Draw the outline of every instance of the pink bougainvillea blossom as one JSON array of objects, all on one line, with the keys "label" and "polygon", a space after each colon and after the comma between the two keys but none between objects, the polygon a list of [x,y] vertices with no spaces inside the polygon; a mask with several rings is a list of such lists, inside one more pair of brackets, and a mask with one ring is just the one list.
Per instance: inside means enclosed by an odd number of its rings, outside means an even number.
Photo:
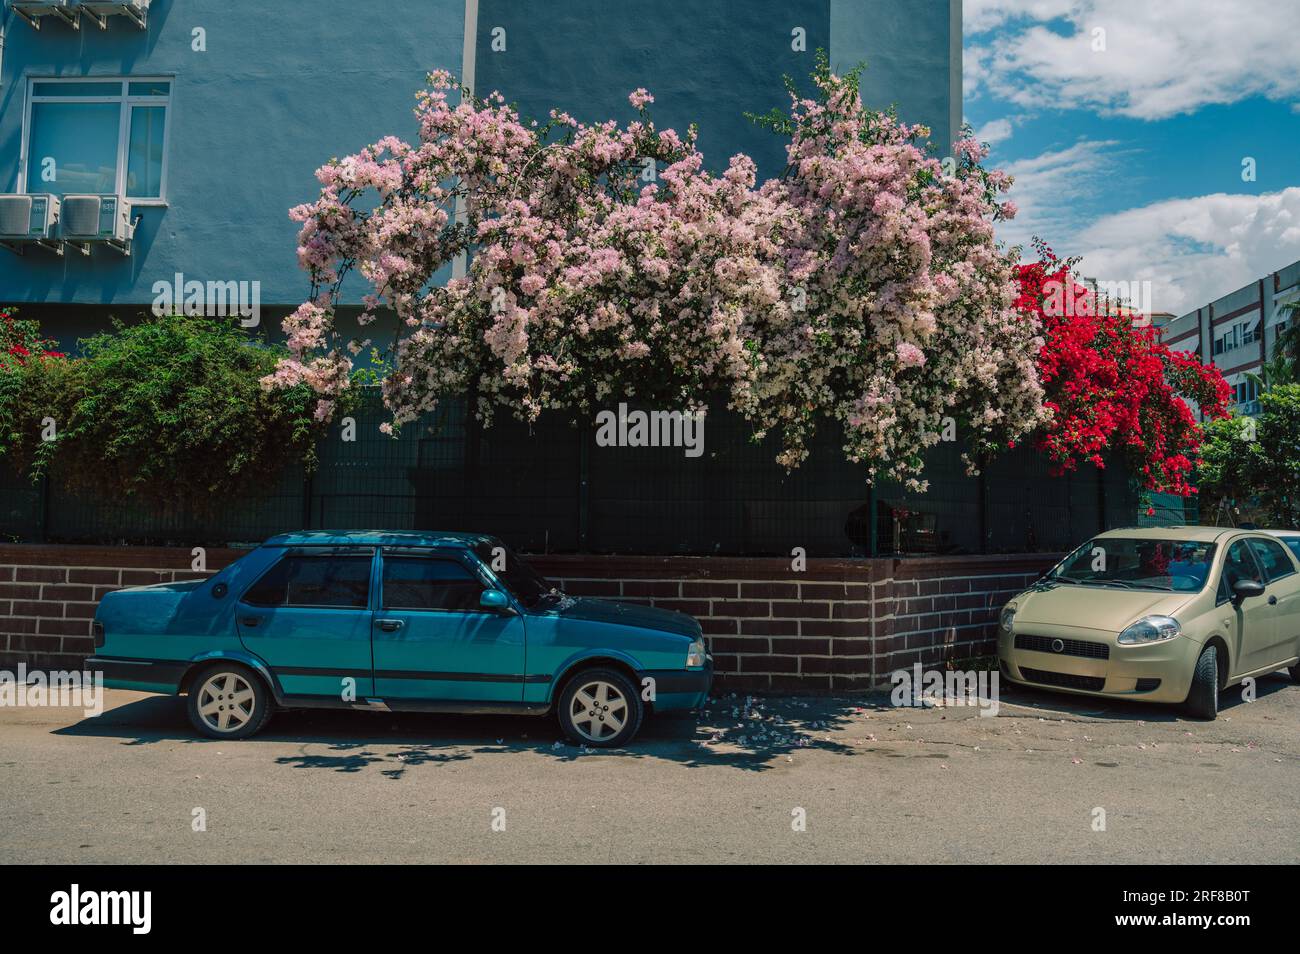
[{"label": "pink bougainvillea blossom", "polygon": [[[972,451],[982,454],[1013,441],[1045,420],[1036,367],[1039,329],[1016,311],[1015,258],[994,243],[992,221],[1012,212],[999,198],[1010,180],[980,167],[984,149],[967,139],[957,144],[955,168],[946,169],[916,143],[928,133],[863,107],[854,76],[842,78],[822,69],[814,98],[791,97],[787,175],[758,184],[753,159],[739,154],[713,173],[696,147],[695,131],[658,130],[645,111],[654,98],[641,88],[628,97],[639,118],[586,124],[555,110],[546,125],[526,124],[497,92],[482,100],[453,95],[455,80],[439,71],[418,99],[419,141],[410,145],[389,137],[318,170],[320,196],[290,213],[300,224],[298,259],[313,281],[312,295],[284,322],[292,355],[266,382],[268,388],[306,381],[328,402],[348,385],[351,353],[333,323],[343,280],[357,273],[368,285],[359,322],[369,324],[382,307],[396,314],[397,337],[384,355],[383,394],[395,425],[412,420],[449,395],[475,395],[475,412],[486,421],[500,408],[529,421],[550,408],[586,417],[613,398],[690,409],[721,397],[763,433],[779,435],[781,464],[798,466],[818,421],[837,419],[845,429],[845,453],[871,473],[922,485],[922,455],[953,417]],[[462,256],[468,264],[457,278],[434,280]]]}]

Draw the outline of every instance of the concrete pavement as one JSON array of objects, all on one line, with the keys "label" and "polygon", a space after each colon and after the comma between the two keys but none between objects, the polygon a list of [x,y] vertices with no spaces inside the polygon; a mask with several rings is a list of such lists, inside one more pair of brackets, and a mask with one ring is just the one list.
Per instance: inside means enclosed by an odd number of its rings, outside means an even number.
[{"label": "concrete pavement", "polygon": [[1171,709],[1004,688],[997,718],[980,718],[976,708],[892,709],[884,696],[824,699],[764,697],[747,710],[744,697],[714,702],[706,715],[652,720],[627,751],[585,752],[564,742],[551,719],[326,712],[279,713],[261,736],[235,743],[203,740],[191,732],[180,699],[109,690],[104,715],[89,719],[71,708],[0,709],[0,862],[162,862],[898,862],[910,863],[1300,862],[1300,691],[1282,672],[1259,682],[1257,702],[1245,703],[1229,690],[1226,710],[1214,724],[1186,720]]}]

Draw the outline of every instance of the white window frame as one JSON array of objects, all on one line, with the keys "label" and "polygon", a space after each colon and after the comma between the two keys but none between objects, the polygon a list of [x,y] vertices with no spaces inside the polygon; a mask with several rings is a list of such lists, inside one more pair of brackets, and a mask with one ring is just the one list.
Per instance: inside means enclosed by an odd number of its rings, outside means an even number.
[{"label": "white window frame", "polygon": [[[21,137],[17,193],[29,193],[27,179],[33,106],[38,102],[85,103],[119,103],[119,122],[115,194],[126,197],[133,206],[167,206],[168,161],[172,122],[172,107],[176,76],[166,75],[91,76],[28,76]],[[164,110],[164,132],[159,197],[130,197],[125,194],[130,141],[130,125],[133,106],[162,106]],[[34,89],[36,84],[90,83],[119,83],[118,95],[100,96],[36,96]],[[168,93],[164,95],[133,95],[129,93],[129,84],[143,82],[168,82]]]}]

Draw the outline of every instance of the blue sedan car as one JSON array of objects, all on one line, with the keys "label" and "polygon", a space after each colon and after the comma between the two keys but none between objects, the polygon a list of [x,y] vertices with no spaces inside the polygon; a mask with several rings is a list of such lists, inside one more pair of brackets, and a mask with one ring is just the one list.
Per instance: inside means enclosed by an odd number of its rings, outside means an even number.
[{"label": "blue sedan car", "polygon": [[186,695],[190,720],[201,734],[220,739],[241,739],[261,730],[276,708],[351,708],[384,711],[555,714],[568,737],[581,745],[623,746],[637,733],[647,712],[698,708],[711,688],[712,664],[697,621],[684,614],[628,603],[566,596],[495,538],[471,533],[319,532],[279,535],[208,579],[122,589],[105,595],[95,617],[96,654],[87,663],[110,687]]}]

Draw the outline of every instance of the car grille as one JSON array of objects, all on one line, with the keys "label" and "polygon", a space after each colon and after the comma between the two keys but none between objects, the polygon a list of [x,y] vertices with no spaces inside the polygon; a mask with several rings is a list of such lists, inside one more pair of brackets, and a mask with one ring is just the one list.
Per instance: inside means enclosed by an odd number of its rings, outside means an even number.
[{"label": "car grille", "polygon": [[1105,678],[1053,672],[1027,668],[1022,666],[1020,671],[1023,678],[1031,682],[1067,688],[1101,692],[1105,683]]},{"label": "car grille", "polygon": [[[1065,647],[1057,654],[1088,658],[1109,659],[1109,644],[1073,639],[1060,639]],[[1017,634],[1015,641],[1015,648],[1047,653],[1053,653],[1052,644],[1055,638],[1037,635]]]}]

